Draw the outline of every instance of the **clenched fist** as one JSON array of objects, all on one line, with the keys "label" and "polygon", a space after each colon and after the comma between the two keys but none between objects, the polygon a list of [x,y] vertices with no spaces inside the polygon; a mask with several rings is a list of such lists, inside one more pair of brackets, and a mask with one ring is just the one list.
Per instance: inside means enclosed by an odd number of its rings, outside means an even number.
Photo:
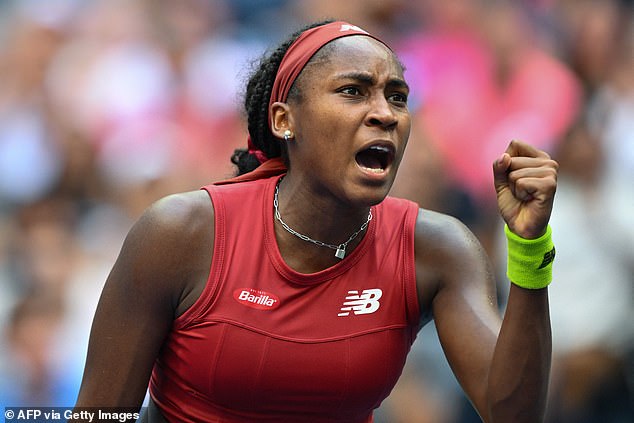
[{"label": "clenched fist", "polygon": [[514,140],[509,145],[504,153],[493,163],[494,181],[497,197],[498,208],[502,217],[512,232],[525,239],[531,239],[539,237],[545,233],[551,214],[557,182],[558,163],[550,158],[548,154],[526,143]]}]

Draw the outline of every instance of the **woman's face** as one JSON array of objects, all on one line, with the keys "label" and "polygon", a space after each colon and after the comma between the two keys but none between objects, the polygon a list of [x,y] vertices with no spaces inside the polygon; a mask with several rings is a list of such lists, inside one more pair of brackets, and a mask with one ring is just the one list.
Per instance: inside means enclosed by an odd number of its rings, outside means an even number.
[{"label": "woman's face", "polygon": [[411,123],[407,102],[409,90],[404,80],[402,67],[390,50],[380,42],[365,36],[350,36],[335,40],[327,47],[326,54],[317,54],[301,73],[297,81],[300,94],[298,101],[289,101],[289,125],[295,137],[288,145],[292,174],[302,174],[314,189],[336,196],[345,202],[360,205],[376,204],[384,199],[392,185],[409,136]]}]

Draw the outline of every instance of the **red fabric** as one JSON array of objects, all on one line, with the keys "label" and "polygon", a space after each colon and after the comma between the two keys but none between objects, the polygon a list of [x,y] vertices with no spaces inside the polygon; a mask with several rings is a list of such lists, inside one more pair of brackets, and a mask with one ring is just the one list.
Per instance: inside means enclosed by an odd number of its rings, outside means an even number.
[{"label": "red fabric", "polygon": [[[152,397],[168,421],[241,423],[254,421],[319,423],[324,422],[368,423],[372,421],[372,412],[390,392],[399,377],[417,330],[419,320],[414,261],[414,229],[418,208],[414,203],[389,197],[372,209],[373,218],[360,245],[335,266],[313,274],[301,274],[288,267],[282,259],[275,239],[272,201],[277,177],[247,183],[206,187],[213,201],[215,213],[215,244],[209,280],[201,296],[193,306],[177,319],[156,363],[149,386]],[[383,292],[373,310],[340,316],[351,290]],[[244,290],[265,299],[260,303],[238,300]]]},{"label": "red fabric", "polygon": [[268,158],[265,153],[257,148],[253,142],[251,136],[249,135],[247,139],[248,151],[249,154],[251,154],[255,155],[257,159],[260,164],[263,163],[268,160]]},{"label": "red fabric", "polygon": [[266,161],[253,171],[225,180],[215,182],[214,185],[224,185],[242,182],[245,182],[268,178],[286,173],[287,169],[282,159],[278,157]]},{"label": "red fabric", "polygon": [[295,80],[312,56],[322,47],[333,40],[343,37],[354,35],[362,35],[372,37],[384,44],[384,42],[360,28],[343,21],[337,21],[310,29],[302,33],[288,49],[279,67],[273,87],[269,104],[269,108],[275,102],[286,102],[288,93]]}]

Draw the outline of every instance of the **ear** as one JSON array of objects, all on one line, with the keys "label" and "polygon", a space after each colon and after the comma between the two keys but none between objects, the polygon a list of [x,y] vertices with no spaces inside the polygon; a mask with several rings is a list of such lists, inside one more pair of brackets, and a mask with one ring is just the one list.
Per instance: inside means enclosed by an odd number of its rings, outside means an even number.
[{"label": "ear", "polygon": [[276,102],[271,105],[270,113],[271,119],[271,128],[272,132],[276,137],[280,139],[284,139],[284,135],[285,131],[289,130],[293,133],[292,122],[292,115],[289,107],[287,103]]}]

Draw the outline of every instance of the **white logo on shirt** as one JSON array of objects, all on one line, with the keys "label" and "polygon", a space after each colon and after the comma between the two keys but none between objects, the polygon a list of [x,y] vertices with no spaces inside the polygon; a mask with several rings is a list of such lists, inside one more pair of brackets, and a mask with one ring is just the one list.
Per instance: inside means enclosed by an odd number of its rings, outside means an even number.
[{"label": "white logo on shirt", "polygon": [[364,314],[371,314],[378,310],[380,306],[379,300],[382,296],[382,289],[365,289],[361,294],[356,290],[348,291],[348,296],[346,296],[341,312],[337,315],[341,317],[348,316],[352,310],[355,315]]}]

